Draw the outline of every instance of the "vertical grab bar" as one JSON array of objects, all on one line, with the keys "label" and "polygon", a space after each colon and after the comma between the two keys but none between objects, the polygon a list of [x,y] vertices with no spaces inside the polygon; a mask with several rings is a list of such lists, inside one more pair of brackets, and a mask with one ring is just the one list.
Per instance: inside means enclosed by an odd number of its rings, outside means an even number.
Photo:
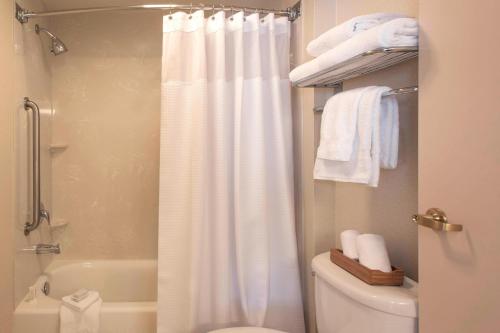
[{"label": "vertical grab bar", "polygon": [[32,120],[32,206],[31,221],[26,221],[24,228],[24,233],[27,237],[30,233],[30,232],[36,229],[42,221],[45,218],[50,225],[50,216],[49,211],[44,208],[41,202],[40,179],[40,113],[38,105],[27,97],[24,97],[24,108],[27,112],[31,110]]}]

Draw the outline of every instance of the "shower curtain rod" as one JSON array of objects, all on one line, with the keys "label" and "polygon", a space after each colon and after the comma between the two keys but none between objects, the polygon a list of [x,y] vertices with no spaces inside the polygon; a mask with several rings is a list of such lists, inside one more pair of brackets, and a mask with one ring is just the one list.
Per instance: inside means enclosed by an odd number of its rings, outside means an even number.
[{"label": "shower curtain rod", "polygon": [[164,10],[171,11],[175,10],[192,12],[197,10],[234,12],[236,11],[253,12],[266,14],[271,13],[281,16],[286,16],[292,22],[300,16],[300,2],[299,2],[293,6],[286,9],[269,9],[248,7],[219,5],[209,5],[199,4],[195,5],[177,4],[146,4],[122,6],[101,7],[79,8],[63,10],[45,11],[31,11],[23,8],[18,4],[16,2],[16,11],[15,15],[17,20],[21,23],[27,23],[30,18],[54,16],[72,14],[98,12],[121,11],[150,10]]}]

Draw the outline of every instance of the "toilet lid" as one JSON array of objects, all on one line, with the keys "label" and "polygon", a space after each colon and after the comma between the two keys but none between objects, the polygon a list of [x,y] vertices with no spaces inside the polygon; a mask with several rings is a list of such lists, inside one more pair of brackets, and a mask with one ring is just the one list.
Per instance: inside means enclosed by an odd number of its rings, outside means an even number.
[{"label": "toilet lid", "polygon": [[230,328],[212,331],[207,333],[286,333],[286,332],[270,329],[258,327],[237,327],[233,328]]}]

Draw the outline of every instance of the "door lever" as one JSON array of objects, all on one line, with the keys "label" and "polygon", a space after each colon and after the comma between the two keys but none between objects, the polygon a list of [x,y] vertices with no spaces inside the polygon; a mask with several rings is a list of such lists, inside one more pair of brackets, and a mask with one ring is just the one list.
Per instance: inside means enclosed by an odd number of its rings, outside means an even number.
[{"label": "door lever", "polygon": [[447,217],[444,211],[440,209],[436,208],[431,208],[427,210],[425,215],[416,214],[412,216],[412,222],[422,226],[430,228],[437,231],[462,231],[464,227],[460,224],[454,224],[448,223]]}]

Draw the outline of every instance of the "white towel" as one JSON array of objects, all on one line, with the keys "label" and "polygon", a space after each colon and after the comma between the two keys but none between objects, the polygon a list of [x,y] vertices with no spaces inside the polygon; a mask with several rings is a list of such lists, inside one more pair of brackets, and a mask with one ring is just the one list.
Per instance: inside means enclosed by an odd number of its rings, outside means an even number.
[{"label": "white towel", "polygon": [[[392,88],[371,86],[341,93],[332,97],[332,105],[350,105],[351,109],[334,107],[326,109],[322,117],[320,147],[329,147],[322,149],[322,154],[318,153],[314,169],[314,178],[317,179],[359,183],[377,187],[379,182],[380,166],[396,167],[397,161],[397,153],[399,136],[398,107],[395,97],[391,96],[382,98],[382,94]],[[337,99],[347,99],[347,103],[336,102]],[[351,153],[348,160],[344,158],[349,150]],[[333,135],[322,131],[336,131]],[[338,115],[338,113],[343,114],[349,113],[349,115]],[[359,95],[354,99],[353,94]],[[384,160],[381,165],[382,156]]]},{"label": "white towel", "polygon": [[340,234],[341,244],[342,250],[344,255],[352,259],[358,259],[357,245],[356,240],[359,235],[360,235],[359,231],[355,230],[345,230]]},{"label": "white towel", "polygon": [[357,248],[359,259],[360,264],[374,270],[379,270],[385,272],[391,272],[392,269],[389,257],[384,238],[382,236],[374,234],[364,234],[358,236],[356,240]]},{"label": "white towel", "polygon": [[310,56],[317,57],[333,48],[357,34],[393,19],[407,17],[406,15],[391,13],[374,13],[355,17],[348,20],[323,33],[308,44],[306,50]]},{"label": "white towel", "polygon": [[320,144],[317,151],[317,157],[322,159],[342,161],[349,161],[353,152],[358,116],[359,104],[363,91],[367,88],[363,87],[339,93],[329,98],[325,105],[323,110],[320,134]]},{"label": "white towel", "polygon": [[362,32],[343,42],[334,48],[324,53],[318,57],[297,67],[290,72],[289,77],[292,82],[296,82],[327,68],[331,67],[362,53],[382,47],[415,46],[418,44],[418,24],[416,20],[412,18],[398,18]]},{"label": "white towel", "polygon": [[60,333],[99,333],[99,323],[100,311],[102,300],[99,296],[98,292],[94,291],[90,291],[88,296],[79,302],[76,302],[71,299],[71,295],[63,297],[60,310]]}]

